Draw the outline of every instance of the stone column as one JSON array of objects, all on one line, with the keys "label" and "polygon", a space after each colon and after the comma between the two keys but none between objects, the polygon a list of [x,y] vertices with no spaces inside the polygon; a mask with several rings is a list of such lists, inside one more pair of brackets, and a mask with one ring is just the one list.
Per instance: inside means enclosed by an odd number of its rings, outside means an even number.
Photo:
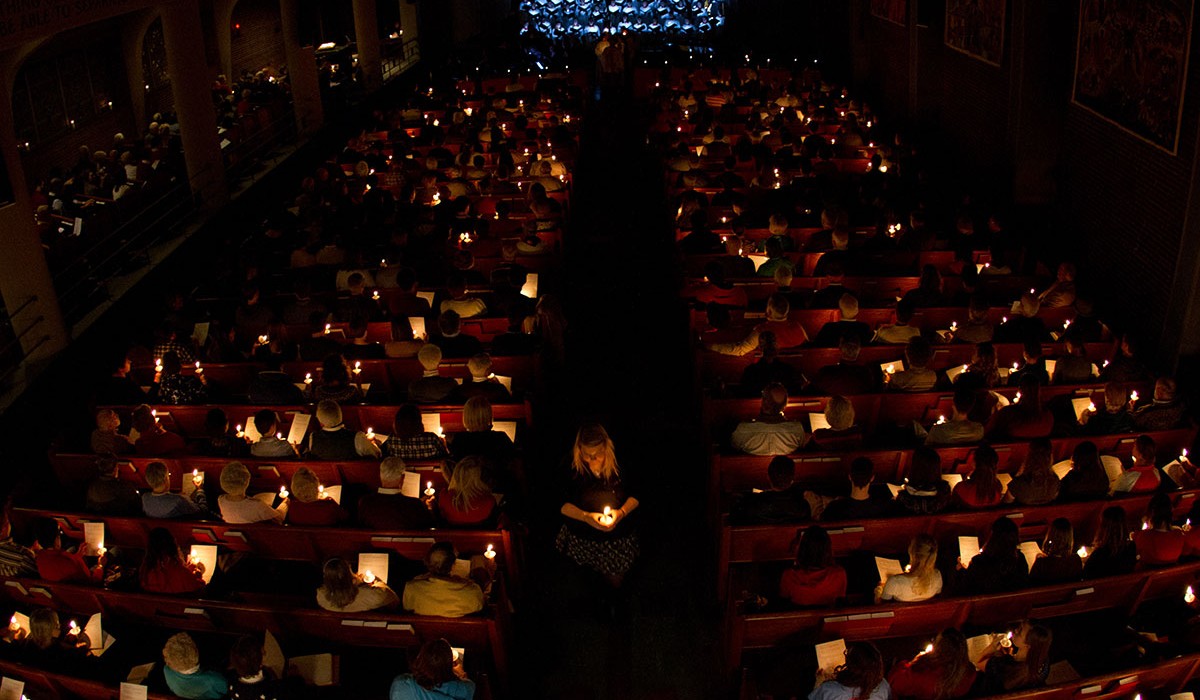
[{"label": "stone column", "polygon": [[362,74],[364,92],[369,94],[379,89],[382,85],[382,69],[378,22],[376,11],[376,0],[353,0],[353,9],[358,59],[358,69]]},{"label": "stone column", "polygon": [[302,135],[312,133],[323,124],[323,110],[314,47],[302,47],[299,38],[298,0],[280,0],[281,24],[289,78],[298,133]]}]

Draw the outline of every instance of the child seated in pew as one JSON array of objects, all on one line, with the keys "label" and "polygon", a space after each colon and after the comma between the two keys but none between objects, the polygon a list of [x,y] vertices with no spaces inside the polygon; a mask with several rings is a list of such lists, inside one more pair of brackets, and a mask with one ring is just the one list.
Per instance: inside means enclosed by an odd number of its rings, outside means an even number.
[{"label": "child seated in pew", "polygon": [[1030,583],[1036,586],[1081,580],[1083,572],[1082,560],[1074,548],[1073,528],[1071,522],[1065,518],[1056,518],[1050,524],[1041,547],[1042,553],[1038,555],[1030,569]]},{"label": "child seated in pew", "polygon": [[376,578],[369,582],[365,581],[362,576],[353,572],[348,562],[340,558],[333,558],[326,562],[323,569],[323,582],[316,592],[316,601],[321,608],[335,612],[358,612],[394,609],[399,602],[399,598],[393,589],[388,586],[386,582]]},{"label": "child seated in pew", "polygon": [[794,564],[782,574],[779,586],[779,596],[795,605],[809,607],[831,606],[846,595],[847,585],[846,570],[834,562],[830,537],[825,529],[814,524],[805,529],[800,539]]},{"label": "child seated in pew", "polygon": [[202,670],[199,651],[192,637],[186,633],[181,632],[174,635],[167,640],[162,652],[165,665],[163,670],[167,685],[175,695],[186,700],[218,700],[226,697],[229,687],[226,676],[216,670]]},{"label": "child seated in pew", "polygon": [[298,458],[299,454],[297,446],[277,436],[278,419],[275,411],[270,409],[262,409],[253,416],[254,426],[260,435],[260,439],[251,444],[249,448],[251,456],[266,458]]},{"label": "child seated in pew", "polygon": [[408,673],[396,676],[389,689],[389,700],[473,700],[476,685],[466,676],[461,655],[457,657],[449,643],[444,638],[424,642]]},{"label": "child seated in pew", "polygon": [[293,476],[287,502],[287,511],[285,522],[292,525],[317,526],[332,526],[346,522],[349,516],[339,503],[325,494],[316,473],[307,467],[300,467]]},{"label": "child seated in pew", "polygon": [[[221,488],[225,493],[219,496],[218,502],[221,516],[226,523],[235,524],[266,522],[282,523],[286,516],[289,502],[285,500],[275,509],[267,502],[259,497],[247,497],[246,493],[251,481],[251,473],[244,464],[235,461],[229,463],[223,468],[219,479]],[[272,500],[275,494],[267,494]]]},{"label": "child seated in pew", "polygon": [[1121,506],[1109,506],[1103,511],[1099,527],[1090,551],[1085,549],[1085,561],[1083,569],[1083,577],[1087,579],[1131,573],[1137,565],[1138,556],[1136,544],[1131,538],[1127,525],[1126,512]]},{"label": "child seated in pew", "polygon": [[908,548],[909,562],[905,572],[889,576],[875,588],[875,604],[886,601],[915,602],[927,600],[939,594],[943,588],[941,572],[936,568],[938,548],[937,542],[932,536],[923,533],[913,537]]},{"label": "child seated in pew", "polygon": [[206,568],[203,563],[185,559],[173,535],[166,528],[154,528],[148,535],[147,546],[144,558],[139,569],[139,580],[141,588],[147,592],[168,594],[172,595],[197,593],[205,588],[206,584],[203,577]]},{"label": "child seated in pew", "polygon": [[189,497],[170,493],[169,473],[166,464],[156,461],[146,465],[144,477],[151,490],[141,495],[143,513],[148,517],[170,519],[203,517],[209,514],[202,476],[192,476],[195,487]]},{"label": "child seated in pew", "polygon": [[897,697],[919,700],[952,700],[967,695],[975,681],[977,672],[970,659],[965,636],[956,628],[946,628],[932,642],[932,650],[923,652],[910,661],[897,664],[888,675],[888,682]]}]

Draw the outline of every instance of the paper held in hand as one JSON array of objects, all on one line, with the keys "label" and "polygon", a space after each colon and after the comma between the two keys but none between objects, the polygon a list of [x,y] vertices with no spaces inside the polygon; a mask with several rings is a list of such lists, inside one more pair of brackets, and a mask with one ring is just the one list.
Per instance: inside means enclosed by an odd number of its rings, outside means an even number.
[{"label": "paper held in hand", "polygon": [[254,423],[254,415],[249,415],[244,424],[244,433],[250,442],[256,442],[260,440],[262,436],[258,430]]},{"label": "paper held in hand", "polygon": [[745,257],[750,260],[754,265],[756,272],[764,264],[769,260],[768,256],[764,255],[753,255],[746,255]]},{"label": "paper held in hand", "polygon": [[889,577],[893,575],[904,573],[903,568],[899,560],[886,558],[876,556],[875,563],[877,567],[880,582],[886,582]]},{"label": "paper held in hand", "polygon": [[0,681],[0,700],[22,700],[25,683],[22,681],[7,677],[3,677]]},{"label": "paper held in hand", "polygon": [[210,322],[202,322],[194,324],[192,339],[196,341],[197,346],[202,347],[205,345],[210,329]]},{"label": "paper held in hand", "polygon": [[538,273],[529,272],[526,277],[526,280],[520,291],[521,295],[531,299],[538,299]]},{"label": "paper held in hand", "polygon": [[430,306],[431,310],[433,308],[435,293],[430,291],[418,291],[415,296],[425,300]]},{"label": "paper held in hand", "polygon": [[200,545],[196,544],[191,546],[189,560],[193,562],[203,564],[204,568],[202,578],[205,584],[210,583],[217,564],[217,547],[214,545]]},{"label": "paper held in hand", "polygon": [[327,686],[335,684],[335,657],[329,653],[309,655],[286,659],[278,642],[271,632],[267,631],[264,636],[263,666],[273,672],[277,678],[284,678],[290,675],[298,675],[307,685]]},{"label": "paper held in hand", "polygon": [[813,412],[808,414],[810,426],[810,432],[814,432],[823,429],[830,429],[830,425],[824,413],[818,412]]},{"label": "paper held in hand", "polygon": [[507,434],[510,440],[515,443],[517,435],[517,421],[493,421],[493,429]]},{"label": "paper held in hand", "polygon": [[997,473],[997,480],[1001,483],[1002,491],[1006,492],[1008,487],[1014,477],[1008,473]]},{"label": "paper held in hand", "polygon": [[1052,470],[1054,473],[1060,480],[1064,478],[1066,474],[1070,472],[1073,467],[1073,461],[1069,459],[1068,460],[1064,460],[1057,463],[1052,466]]},{"label": "paper held in hand", "polygon": [[880,364],[880,368],[883,373],[887,375],[903,372],[905,371],[905,366],[902,360],[898,360]]},{"label": "paper held in hand", "polygon": [[1057,363],[1057,360],[1051,359],[1046,359],[1044,362],[1046,371],[1049,377],[1053,379]]},{"label": "paper held in hand", "polygon": [[980,551],[979,538],[974,536],[958,536],[959,554],[959,559],[964,568],[969,566],[970,562]]},{"label": "paper held in hand", "polygon": [[289,443],[296,445],[302,444],[311,420],[311,414],[299,413],[294,415],[287,439]]},{"label": "paper held in hand", "polygon": [[887,483],[886,485],[890,492],[893,499],[897,497],[901,490],[905,487],[902,485]]},{"label": "paper held in hand", "polygon": [[427,335],[425,320],[423,317],[415,316],[409,316],[409,321],[412,331],[414,339],[425,339]]},{"label": "paper held in hand", "polygon": [[1094,403],[1090,397],[1081,397],[1079,398],[1073,398],[1071,401],[1077,421],[1081,420],[1082,415],[1094,407]]},{"label": "paper held in hand", "polygon": [[360,553],[358,556],[358,568],[357,573],[365,579],[370,577],[366,576],[367,572],[370,572],[374,579],[385,583],[389,580],[388,576],[389,572],[389,565],[388,554],[384,553]]},{"label": "paper held in hand", "polygon": [[941,478],[949,484],[951,490],[964,480],[962,474],[956,473],[946,473],[941,475]]},{"label": "paper held in hand", "polygon": [[994,639],[994,635],[990,634],[984,634],[968,638],[966,641],[969,657],[972,663],[979,663],[982,659],[984,654]]},{"label": "paper held in hand", "polygon": [[420,475],[415,472],[406,471],[403,476],[400,492],[405,496],[412,498],[421,498],[421,480]]},{"label": "paper held in hand", "polygon": [[120,686],[119,696],[118,700],[147,700],[148,696],[148,687],[141,684],[122,682]]},{"label": "paper held in hand", "polygon": [[1031,571],[1035,561],[1042,552],[1038,543],[1033,541],[1020,542],[1019,549],[1025,558],[1028,567]]},{"label": "paper held in hand", "polygon": [[1190,481],[1186,470],[1182,464],[1176,459],[1163,467],[1163,471],[1174,481],[1177,486],[1182,487]]},{"label": "paper held in hand", "polygon": [[90,650],[94,656],[100,656],[112,646],[116,640],[112,635],[104,631],[102,626],[101,613],[96,613],[91,616],[84,627],[84,632],[88,636],[91,645]]},{"label": "paper held in hand", "polygon": [[949,380],[954,381],[956,377],[968,369],[968,365],[958,365],[947,369],[946,374]]},{"label": "paper held in hand", "polygon": [[104,547],[105,529],[103,522],[87,522],[83,524],[84,530],[84,554],[91,556],[99,554],[100,548]]},{"label": "paper held in hand", "polygon": [[843,638],[815,645],[818,670],[826,674],[832,675],[838,667],[845,663],[846,644]]},{"label": "paper held in hand", "polygon": [[428,413],[422,412],[421,417],[424,430],[438,435],[442,435],[442,430],[440,417],[440,413]]},{"label": "paper held in hand", "polygon": [[1191,692],[1184,692],[1170,695],[1169,700],[1195,700],[1195,695]]},{"label": "paper held in hand", "polygon": [[1102,455],[1100,458],[1101,463],[1105,470],[1111,486],[1120,480],[1124,473],[1123,466],[1118,458],[1110,455]]},{"label": "paper held in hand", "polygon": [[464,578],[468,578],[472,568],[470,560],[464,559],[456,559],[452,566],[451,573],[452,575]]}]

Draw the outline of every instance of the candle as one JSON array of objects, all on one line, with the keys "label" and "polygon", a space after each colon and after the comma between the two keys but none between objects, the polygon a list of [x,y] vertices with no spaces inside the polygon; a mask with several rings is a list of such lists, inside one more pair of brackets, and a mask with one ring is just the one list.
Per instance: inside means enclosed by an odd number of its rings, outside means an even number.
[{"label": "candle", "polygon": [[372,296],[372,298],[376,301],[380,300],[380,294],[378,290],[374,290]]},{"label": "candle", "polygon": [[155,369],[156,373],[161,373],[163,370],[163,366],[161,358],[155,358]]},{"label": "candle", "polygon": [[375,580],[375,575],[369,570],[365,570],[362,576],[363,581],[368,584],[372,584]]},{"label": "candle", "polygon": [[1013,403],[1019,403],[1019,402],[1021,398],[1021,393],[1019,390],[1015,395],[1013,399]]},{"label": "candle", "polygon": [[894,363],[890,363],[886,366],[886,370],[885,370],[888,375],[891,375],[895,373],[895,368]]},{"label": "candle", "polygon": [[1012,371],[1014,371],[1015,372],[1019,370],[1019,363],[1015,362],[1014,362],[1012,366]]},{"label": "candle", "polygon": [[277,432],[276,435],[276,437],[278,440],[282,440],[282,434],[281,432]]},{"label": "candle", "polygon": [[436,192],[432,195],[432,202],[435,206],[436,205],[440,204],[441,199],[440,197],[440,193]]},{"label": "candle", "polygon": [[279,495],[280,499],[287,499],[289,496],[289,492],[286,487],[281,486],[279,491]]},{"label": "candle", "polygon": [[305,377],[304,382],[306,385],[310,385],[313,381],[311,373],[306,373]]},{"label": "candle", "polygon": [[1130,400],[1135,403],[1139,400],[1139,396],[1137,391],[1135,390],[1130,393]]},{"label": "candle", "polygon": [[373,440],[374,438],[374,431],[372,427],[368,427],[367,432],[366,430],[366,435],[369,440]]},{"label": "candle", "polygon": [[1002,324],[1006,324],[1007,322],[1007,317],[1005,316],[1003,317],[1002,318]]},{"label": "candle", "polygon": [[1141,529],[1144,530],[1148,530],[1150,527],[1148,523],[1149,522],[1143,522]]},{"label": "candle", "polygon": [[196,361],[195,364],[195,373],[200,375],[203,371],[200,361]]},{"label": "candle", "polygon": [[1086,559],[1088,555],[1088,552],[1085,546],[1081,546],[1076,552],[1078,556],[1082,559]]},{"label": "candle", "polygon": [[1185,591],[1184,598],[1185,603],[1192,604],[1196,599],[1192,586],[1188,586]]},{"label": "candle", "polygon": [[325,326],[324,331],[325,334],[329,334],[331,330],[331,324],[327,323]]},{"label": "candle", "polygon": [[496,554],[493,544],[488,544],[484,553],[484,557],[490,560],[495,558]]},{"label": "candle", "polygon": [[16,616],[14,615],[10,620],[10,624],[9,626],[10,630],[16,631],[20,629],[20,625]]},{"label": "candle", "polygon": [[938,425],[946,423],[946,419],[944,415],[939,415],[938,419],[936,423]]},{"label": "candle", "polygon": [[1188,448],[1182,448],[1180,456],[1178,461],[1184,462],[1188,462]]},{"label": "candle", "polygon": [[237,424],[235,429],[236,431],[236,437],[243,438],[245,435],[241,424]]},{"label": "candle", "polygon": [[269,340],[269,335],[261,335],[257,338],[260,345],[264,345],[268,344]]},{"label": "candle", "polygon": [[1013,634],[1010,630],[1006,635],[1006,636],[1000,639],[1000,644],[1002,648],[1007,648],[1012,646],[1012,638]]},{"label": "candle", "polygon": [[927,654],[932,652],[934,647],[932,643],[928,644],[927,644],[923,652],[921,653]]},{"label": "candle", "polygon": [[69,630],[68,634],[74,636],[79,634],[81,630],[75,620],[71,620],[69,623]]},{"label": "candle", "polygon": [[1102,364],[1102,367],[1105,368],[1109,365],[1109,360],[1106,359]]},{"label": "candle", "polygon": [[611,525],[614,520],[611,507],[605,505],[601,519],[601,523],[605,525]]},{"label": "candle", "polygon": [[427,481],[427,486],[424,492],[424,496],[431,498],[435,495],[436,491],[433,487],[432,481]]},{"label": "candle", "polygon": [[953,320],[950,326],[950,331],[952,332],[956,332],[957,328],[957,322]]},{"label": "candle", "polygon": [[198,484],[203,482],[204,478],[203,474],[198,471],[198,469],[194,469],[192,475],[192,480]]},{"label": "candle", "polygon": [[1063,328],[1064,330],[1068,329],[1071,323],[1070,319],[1066,320],[1065,320],[1063,324]]},{"label": "candle", "polygon": [[354,367],[353,371],[355,375],[357,375],[361,374],[361,361],[356,361]]},{"label": "candle", "polygon": [[323,485],[318,485],[318,498],[320,499],[327,498],[328,496]]}]

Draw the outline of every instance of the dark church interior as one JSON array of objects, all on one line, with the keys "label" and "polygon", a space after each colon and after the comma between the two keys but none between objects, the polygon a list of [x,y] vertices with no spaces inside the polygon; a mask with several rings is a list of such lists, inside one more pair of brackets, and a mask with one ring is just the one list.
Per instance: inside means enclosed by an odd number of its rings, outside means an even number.
[{"label": "dark church interior", "polygon": [[1200,396],[1200,69],[1192,64],[1193,0],[0,0],[0,589],[0,700],[568,699],[639,700],[1194,700],[1200,675],[1200,474],[1193,462]]}]

